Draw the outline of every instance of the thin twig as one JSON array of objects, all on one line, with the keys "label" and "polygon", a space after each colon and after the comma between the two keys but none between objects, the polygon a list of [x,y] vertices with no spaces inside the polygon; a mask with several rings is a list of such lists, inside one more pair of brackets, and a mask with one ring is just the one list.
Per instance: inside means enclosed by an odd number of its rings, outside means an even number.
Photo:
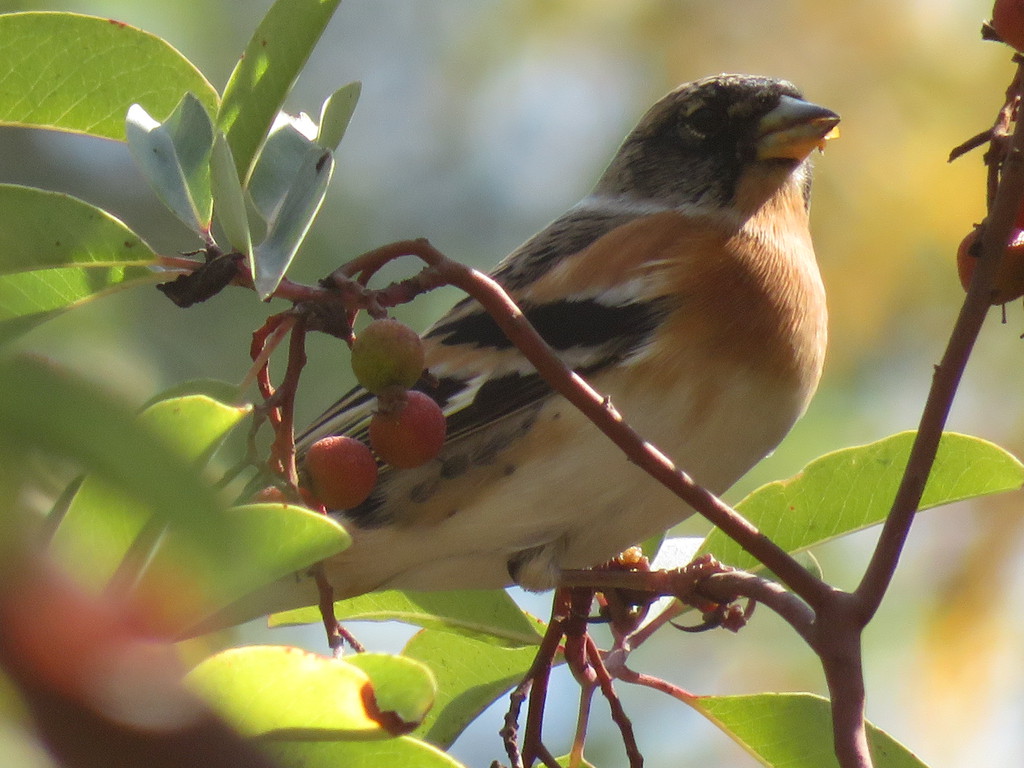
[{"label": "thin twig", "polygon": [[297,470],[294,436],[294,415],[295,399],[301,372],[307,361],[305,350],[305,340],[307,320],[306,315],[300,315],[292,328],[286,372],[281,384],[274,396],[275,405],[279,407],[280,421],[270,450],[275,461],[279,463],[282,476],[293,486],[297,486],[299,481]]},{"label": "thin twig", "polygon": [[529,672],[513,690],[509,697],[510,705],[504,719],[503,726],[499,733],[510,761],[510,768],[523,768],[523,761],[518,742],[518,723],[522,705],[528,695],[532,682],[532,676]]},{"label": "thin twig", "polygon": [[[260,334],[258,351],[253,359],[252,365],[237,388],[243,392],[256,380],[260,372],[265,370],[271,356],[278,346],[294,325],[298,318],[293,313],[286,316],[278,315],[272,316],[275,320],[272,330],[268,333]],[[266,324],[261,331],[267,328]],[[254,342],[256,339],[256,334],[254,334]]]},{"label": "thin twig", "polygon": [[613,721],[619,729],[631,768],[642,768],[643,758],[636,742],[631,722],[623,707],[620,699],[614,690],[611,675],[601,659],[601,655],[592,638],[588,634],[584,637],[589,662],[596,674],[597,682],[605,698],[608,702]]},{"label": "thin twig", "polygon": [[993,135],[993,128],[988,128],[953,148],[950,152],[948,158],[948,162],[952,162],[967,153],[983,145],[991,140]]},{"label": "thin twig", "polygon": [[[540,742],[540,730],[547,682],[551,667],[559,649],[559,645],[564,635],[564,624],[568,608],[567,590],[556,590],[550,621],[534,659],[524,677],[510,697],[510,708],[505,718],[504,725],[500,733],[513,768],[532,765],[535,759],[550,755]],[[530,699],[527,723],[521,751],[518,745],[518,718],[523,700]],[[535,696],[538,685],[542,688],[540,694]]]},{"label": "thin twig", "polygon": [[596,680],[589,684],[581,686],[580,701],[577,719],[577,725],[569,755],[568,768],[580,768],[583,762],[584,750],[590,715],[592,708],[593,696],[598,687]]}]

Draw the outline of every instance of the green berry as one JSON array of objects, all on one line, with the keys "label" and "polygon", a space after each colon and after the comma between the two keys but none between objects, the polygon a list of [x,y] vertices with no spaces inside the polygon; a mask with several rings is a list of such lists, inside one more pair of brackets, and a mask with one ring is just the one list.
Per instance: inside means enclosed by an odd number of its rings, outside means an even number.
[{"label": "green berry", "polygon": [[420,377],[424,368],[424,352],[420,336],[409,327],[394,319],[384,319],[371,322],[359,335],[351,348],[351,365],[358,382],[370,392],[377,394],[390,387],[408,388],[414,385]]}]

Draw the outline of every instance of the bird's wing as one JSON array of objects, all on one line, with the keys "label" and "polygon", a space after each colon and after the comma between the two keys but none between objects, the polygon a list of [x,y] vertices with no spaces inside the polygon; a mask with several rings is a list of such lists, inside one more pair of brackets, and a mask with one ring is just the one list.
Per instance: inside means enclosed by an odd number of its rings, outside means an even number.
[{"label": "bird's wing", "polygon": [[[412,481],[413,472],[431,476],[445,473],[445,462],[463,462],[470,446],[474,455],[502,449],[512,440],[523,418],[539,409],[554,393],[476,301],[466,297],[423,334],[427,355],[427,371],[414,388],[434,398],[448,419],[445,446],[434,467],[401,471],[404,487]],[[492,274],[519,304],[527,319],[570,368],[586,376],[616,364],[643,346],[668,309],[664,300],[632,301],[623,296],[583,293],[548,301],[531,298],[530,287],[556,263],[587,248],[613,229],[641,217],[635,213],[596,211],[583,216],[578,211],[563,216],[503,260]],[[356,386],[299,436],[300,455],[316,440],[334,433],[365,439],[376,400],[368,391]],[[387,498],[387,487],[396,471],[385,465],[372,498],[347,515],[369,525]]]}]

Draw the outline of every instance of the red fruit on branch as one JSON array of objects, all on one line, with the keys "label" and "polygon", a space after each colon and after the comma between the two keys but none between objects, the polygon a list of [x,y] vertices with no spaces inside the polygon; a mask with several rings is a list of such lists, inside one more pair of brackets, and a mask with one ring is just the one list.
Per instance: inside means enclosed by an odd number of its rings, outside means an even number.
[{"label": "red fruit on branch", "polygon": [[980,228],[976,227],[964,237],[958,247],[957,254],[957,267],[959,279],[964,290],[968,291],[977,262],[980,243]]},{"label": "red fruit on branch", "polygon": [[1019,51],[1024,51],[1024,0],[996,0],[993,8],[991,25],[1003,41]]},{"label": "red fruit on branch", "polygon": [[[1024,229],[1016,229],[1004,254],[996,276],[990,301],[992,305],[1004,304],[1024,295]],[[969,288],[980,253],[982,227],[975,227],[960,243],[957,253],[958,276],[965,291]]]},{"label": "red fruit on branch", "polygon": [[305,464],[315,497],[329,509],[346,509],[356,506],[366,500],[376,485],[378,472],[376,461],[368,447],[358,440],[344,436],[331,436],[318,441],[311,446],[305,457]]},{"label": "red fruit on branch", "polygon": [[358,382],[371,393],[378,394],[390,387],[408,388],[414,385],[420,377],[424,368],[424,352],[420,336],[409,327],[394,319],[382,319],[370,323],[359,335],[353,344],[351,352],[351,365]]},{"label": "red fruit on branch", "polygon": [[379,398],[378,409],[369,423],[369,435],[371,446],[383,460],[397,468],[414,468],[424,464],[437,456],[443,446],[446,430],[446,422],[443,412],[433,399],[418,391],[388,391]]}]

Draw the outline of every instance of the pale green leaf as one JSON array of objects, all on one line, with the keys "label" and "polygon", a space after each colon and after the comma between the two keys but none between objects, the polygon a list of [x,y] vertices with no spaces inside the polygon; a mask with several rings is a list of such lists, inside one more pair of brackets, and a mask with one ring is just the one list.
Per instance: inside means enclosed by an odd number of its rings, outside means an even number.
[{"label": "pale green leaf", "polygon": [[252,271],[252,243],[244,193],[230,148],[225,136],[222,132],[217,134],[211,158],[211,177],[215,203],[215,213],[232,249],[245,255],[249,261]]},{"label": "pale green leaf", "polygon": [[184,223],[207,241],[209,234],[213,202],[210,177],[210,157],[214,139],[212,122],[207,112],[195,96],[189,93],[184,95],[168,119],[161,123],[150,116],[141,105],[135,104],[129,109],[126,121],[126,138],[135,162],[162,202]]},{"label": "pale green leaf", "polygon": [[268,222],[266,238],[253,249],[254,275],[255,288],[260,298],[265,300],[272,294],[284,276],[306,235],[322,204],[334,167],[334,160],[328,150],[320,150],[306,156],[298,167],[294,180]]}]

